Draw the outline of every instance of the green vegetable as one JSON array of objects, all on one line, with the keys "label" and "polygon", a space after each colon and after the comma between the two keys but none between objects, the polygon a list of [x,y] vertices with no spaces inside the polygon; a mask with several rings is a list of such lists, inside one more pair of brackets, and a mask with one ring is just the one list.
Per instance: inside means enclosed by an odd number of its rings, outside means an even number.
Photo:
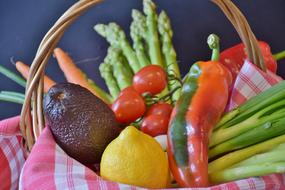
[{"label": "green vegetable", "polygon": [[210,175],[215,175],[216,172],[223,170],[232,166],[240,162],[257,154],[263,153],[271,150],[281,144],[285,143],[285,135],[282,135],[271,139],[252,146],[239,150],[229,153],[209,163],[208,171]]},{"label": "green vegetable", "polygon": [[17,92],[9,91],[1,91],[0,93],[3,94],[17,97],[24,99],[25,99],[25,94]]},{"label": "green vegetable", "polygon": [[3,92],[0,92],[0,101],[4,101],[16,103],[21,104],[25,103],[24,102],[24,95],[16,92],[1,91]]},{"label": "green vegetable", "polygon": [[104,91],[103,89],[96,85],[96,83],[92,80],[88,78],[86,78],[88,83],[97,93],[100,97],[105,98],[103,99],[107,102],[105,103],[112,103],[114,100],[111,95]]},{"label": "green vegetable", "polygon": [[136,53],[138,59],[140,63],[141,67],[143,67],[150,64],[150,61],[146,53],[145,52],[144,36],[146,35],[146,19],[144,15],[139,11],[134,9],[132,12],[133,22],[131,23],[130,30],[130,34],[133,41],[133,47]]},{"label": "green vegetable", "polygon": [[99,68],[101,76],[104,80],[113,99],[116,99],[118,96],[120,92],[120,90],[118,86],[117,82],[114,76],[113,75],[112,68],[113,70],[112,65],[106,62],[100,64]]},{"label": "green vegetable", "polygon": [[4,75],[20,85],[24,87],[26,87],[26,81],[15,73],[11,71],[3,66],[0,65],[0,73]]},{"label": "green vegetable", "polygon": [[285,58],[285,49],[284,51],[274,54],[273,57],[276,61],[280,60]]},{"label": "green vegetable", "polygon": [[[177,87],[181,86],[180,82],[177,80],[181,80],[181,77],[179,68],[176,57],[176,53],[172,43],[173,32],[171,27],[170,20],[165,11],[163,11],[159,14],[158,21],[158,27],[160,36],[160,40],[162,43],[162,50],[167,69],[166,69],[168,74],[173,75],[176,80],[169,80],[169,84],[168,85],[170,90],[176,89]],[[179,99],[181,93],[181,89],[179,89],[174,92],[172,96],[172,101],[175,102]]]},{"label": "green vegetable", "polygon": [[279,162],[275,163],[268,163],[258,164],[246,166],[241,166],[233,168],[226,169],[221,171],[218,171],[209,175],[210,179],[211,182],[216,184],[217,183],[222,183],[250,177],[261,176],[270,174],[275,173],[284,173],[285,171],[285,162]]},{"label": "green vegetable", "polygon": [[271,87],[265,91],[257,95],[250,99],[240,106],[234,110],[228,113],[222,118],[218,124],[217,124],[215,129],[222,127],[222,128],[226,128],[242,121],[246,118],[254,114],[255,112],[260,110],[278,101],[283,99],[285,96],[285,81],[281,81],[281,82]]},{"label": "green vegetable", "polygon": [[159,65],[165,68],[164,65],[161,53],[160,44],[158,33],[157,21],[156,6],[151,0],[143,0],[143,10],[146,16],[147,36],[147,41],[149,50],[149,54],[152,65],[153,64]]},{"label": "green vegetable", "polygon": [[271,163],[281,162],[285,162],[285,149],[281,150],[278,150],[267,152],[266,153],[258,154],[243,161],[233,166],[233,168],[243,166],[247,166],[260,164]]},{"label": "green vegetable", "polygon": [[94,28],[101,36],[105,37],[108,42],[114,47],[122,50],[123,53],[127,59],[134,73],[136,73],[141,67],[134,51],[131,47],[131,46],[127,40],[126,36],[123,30],[115,23],[110,23],[107,25],[101,24],[97,24]]},{"label": "green vegetable", "polygon": [[278,118],[284,117],[285,110],[281,108],[283,108],[285,104],[285,81],[283,81],[278,84],[272,87],[252,98],[238,108],[227,114],[223,117],[215,129],[210,139],[210,147],[212,147],[226,141],[239,135],[246,132],[251,129]]},{"label": "green vegetable", "polygon": [[[285,134],[285,111],[283,114],[280,118],[266,122],[252,129],[247,132],[233,138],[218,145],[214,147],[209,150],[209,158],[213,158],[217,156],[228,152],[246,147],[266,140],[277,136]],[[274,114],[276,113],[271,113]]]},{"label": "green vegetable", "polygon": [[108,50],[108,54],[106,58],[105,57],[105,62],[107,62],[111,64],[113,69],[113,74],[115,78],[120,89],[121,90],[122,90],[127,87],[132,85],[132,82],[133,74],[128,71],[124,66],[124,62],[120,54],[120,50],[112,47],[111,45]]}]

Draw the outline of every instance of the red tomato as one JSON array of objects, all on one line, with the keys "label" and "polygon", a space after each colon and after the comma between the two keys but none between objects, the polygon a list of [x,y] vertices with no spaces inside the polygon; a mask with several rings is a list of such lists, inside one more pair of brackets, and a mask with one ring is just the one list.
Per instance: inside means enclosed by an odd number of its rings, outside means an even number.
[{"label": "red tomato", "polygon": [[133,86],[130,86],[125,88],[120,92],[119,96],[120,96],[131,91],[133,92],[137,92],[136,91]]},{"label": "red tomato", "polygon": [[159,93],[166,87],[167,83],[167,76],[163,68],[157,65],[150,65],[143,67],[141,70],[136,73],[133,79],[133,86],[135,90],[141,94],[146,93],[146,92],[151,94],[152,95],[158,94]]},{"label": "red tomato", "polygon": [[142,131],[147,134],[154,137],[159,135],[166,134],[167,134],[169,119],[169,117],[167,117],[160,115],[150,115],[146,117],[145,117],[141,125],[141,131]]},{"label": "red tomato", "polygon": [[170,117],[173,107],[170,104],[162,102],[159,102],[155,104],[150,107],[146,114],[146,116],[153,115],[159,115],[167,117]]},{"label": "red tomato", "polygon": [[112,109],[114,112],[116,116],[118,122],[123,123],[130,123],[141,117],[145,113],[146,107],[144,100],[136,91],[129,90],[131,91],[127,91],[121,94],[112,105]]}]

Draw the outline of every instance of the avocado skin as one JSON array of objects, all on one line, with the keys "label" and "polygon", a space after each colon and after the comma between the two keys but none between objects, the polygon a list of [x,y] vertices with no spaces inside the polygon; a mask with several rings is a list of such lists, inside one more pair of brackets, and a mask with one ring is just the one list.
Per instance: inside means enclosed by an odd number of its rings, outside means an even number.
[{"label": "avocado skin", "polygon": [[87,89],[75,84],[69,83],[58,83],[52,87],[44,97],[44,110],[46,122],[48,126],[51,130],[56,142],[67,154],[84,164],[90,164],[99,163],[104,150],[111,141],[119,135],[119,127],[114,114],[107,104],[106,104],[100,99],[94,95]]}]

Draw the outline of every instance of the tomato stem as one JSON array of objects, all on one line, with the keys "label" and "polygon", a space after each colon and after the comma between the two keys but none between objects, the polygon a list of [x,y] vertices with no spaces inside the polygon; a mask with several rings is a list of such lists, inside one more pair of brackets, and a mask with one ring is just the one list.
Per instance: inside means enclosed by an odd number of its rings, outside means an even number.
[{"label": "tomato stem", "polygon": [[277,61],[278,61],[285,58],[285,50],[282,51],[273,55],[273,58]]},{"label": "tomato stem", "polygon": [[179,86],[175,88],[170,91],[168,91],[170,92],[165,95],[159,98],[159,100],[164,100],[164,101],[168,98],[179,89],[182,87],[180,86]]},{"label": "tomato stem", "polygon": [[177,75],[172,74],[168,74],[168,79],[171,83],[171,81],[175,81],[179,82],[179,83],[182,87],[183,83],[182,80],[179,78],[175,76]]},{"label": "tomato stem", "polygon": [[220,56],[220,48],[219,41],[220,41],[218,36],[215,34],[210,34],[207,40],[207,42],[209,46],[209,47],[212,51],[212,53],[211,60],[214,61],[218,61]]}]

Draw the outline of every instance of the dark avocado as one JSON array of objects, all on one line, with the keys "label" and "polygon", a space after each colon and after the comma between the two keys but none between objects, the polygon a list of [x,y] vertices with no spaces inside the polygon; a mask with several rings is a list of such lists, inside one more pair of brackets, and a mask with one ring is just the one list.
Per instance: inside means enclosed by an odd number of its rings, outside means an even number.
[{"label": "dark avocado", "polygon": [[95,96],[87,89],[75,84],[67,83],[58,83],[52,87],[44,97],[44,110],[46,122],[50,128],[57,143],[66,153],[80,162],[86,164],[90,164],[99,163],[103,152],[105,148],[112,140],[118,136],[119,132],[119,128],[114,114],[107,104],[105,104],[102,100]]}]

